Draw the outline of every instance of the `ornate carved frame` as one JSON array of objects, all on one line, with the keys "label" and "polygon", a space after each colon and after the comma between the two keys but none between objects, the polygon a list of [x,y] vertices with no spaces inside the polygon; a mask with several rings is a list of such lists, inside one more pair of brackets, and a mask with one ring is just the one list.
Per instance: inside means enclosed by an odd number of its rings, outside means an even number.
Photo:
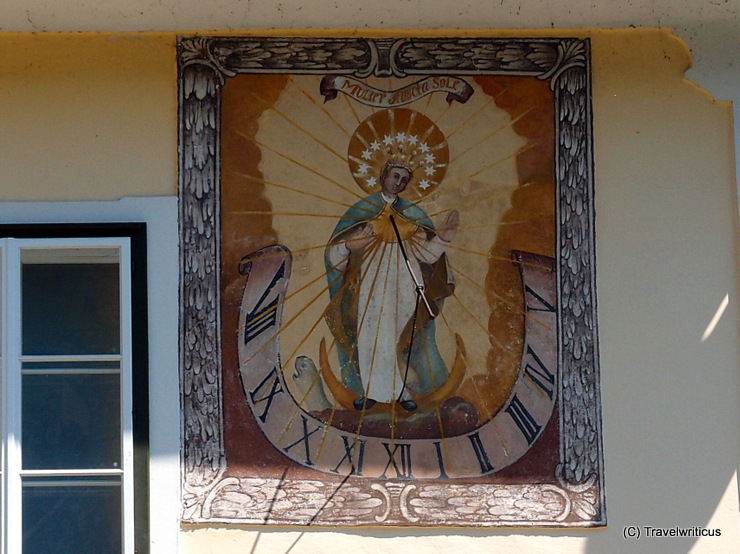
[{"label": "ornate carved frame", "polygon": [[[487,495],[499,508],[470,515],[468,520],[456,513],[456,525],[489,526],[543,526],[580,527],[605,525],[595,273],[590,46],[588,39],[570,38],[509,39],[481,38],[319,38],[185,37],[178,40],[179,83],[180,205],[180,364],[182,419],[183,523],[223,522],[265,523],[277,492],[298,492],[325,508],[337,490],[318,481],[287,482],[267,479],[250,479],[250,484],[259,494],[244,496],[249,500],[233,507],[222,501],[225,494],[240,490],[243,480],[225,477],[220,351],[219,274],[220,93],[225,80],[240,73],[277,73],[366,76],[461,75],[530,75],[549,82],[555,96],[558,319],[560,384],[559,421],[561,427],[559,485],[435,485],[463,496]],[[384,517],[365,522],[336,513],[330,521],[299,514],[294,524],[376,524],[384,522],[412,525],[416,522],[406,503],[411,490],[425,485],[391,482],[373,487],[384,504]],[[444,510],[440,511],[438,525],[449,524]]]}]

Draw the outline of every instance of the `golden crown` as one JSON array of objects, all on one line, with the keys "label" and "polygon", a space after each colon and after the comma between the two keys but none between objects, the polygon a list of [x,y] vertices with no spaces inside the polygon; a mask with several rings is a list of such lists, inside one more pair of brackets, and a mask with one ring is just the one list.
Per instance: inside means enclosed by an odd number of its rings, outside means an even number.
[{"label": "golden crown", "polygon": [[391,146],[385,149],[387,156],[386,165],[394,167],[401,167],[412,173],[420,166],[420,159],[413,147],[409,150],[401,146]]}]

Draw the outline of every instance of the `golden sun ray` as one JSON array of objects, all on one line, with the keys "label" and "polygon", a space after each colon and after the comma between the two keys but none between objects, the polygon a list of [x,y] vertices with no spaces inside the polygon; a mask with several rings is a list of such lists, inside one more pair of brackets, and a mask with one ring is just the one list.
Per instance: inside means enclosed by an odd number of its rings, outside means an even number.
[{"label": "golden sun ray", "polygon": [[[332,299],[313,324],[303,338],[285,360],[286,367],[296,354],[299,348],[307,341],[309,337],[324,318],[326,314],[333,305],[334,300]],[[322,278],[327,276],[329,272],[325,272],[313,280],[313,282],[295,291],[296,294]],[[369,247],[370,251],[370,257],[374,256],[377,249],[378,240],[374,244]],[[321,292],[327,292],[331,286],[330,284],[323,288]],[[336,269],[337,266],[342,264],[347,259],[344,259],[331,269]],[[339,280],[338,276],[335,280]]]},{"label": "golden sun ray", "polygon": [[511,127],[512,129],[514,124],[531,112],[534,108],[530,108],[514,119],[495,129],[477,141],[461,152],[456,153],[454,160],[457,161],[470,151],[481,146],[481,144],[493,136],[506,129]]},{"label": "golden sun ray", "polygon": [[518,363],[518,358],[514,355],[494,336],[490,334],[488,328],[483,324],[463,301],[459,296],[454,293],[451,295],[469,316],[472,320],[489,338],[493,340],[501,351],[514,362]]},{"label": "golden sun ray", "polygon": [[[262,319],[270,315],[280,307],[284,305],[293,298],[319,281],[327,277],[329,272],[325,271],[295,290],[286,295],[283,299],[270,309],[266,311],[258,317],[253,319],[252,322],[258,322]],[[237,329],[237,334],[240,334],[244,330],[244,326],[239,326]],[[326,292],[332,284],[330,283],[323,288],[321,292]],[[268,257],[262,257],[259,259],[264,259]]]},{"label": "golden sun ray", "polygon": [[[236,210],[234,211],[229,211],[228,214],[239,215],[262,215],[285,216],[315,217],[320,218],[327,218],[338,219],[342,216],[335,214],[321,214],[305,212],[285,212],[271,211],[249,210]],[[344,219],[354,219],[345,217]]]},{"label": "golden sun ray", "polygon": [[[367,396],[367,392],[370,390],[370,385],[373,379],[373,371],[375,368],[375,354],[377,351],[378,345],[378,341],[373,342],[373,350],[370,359],[370,374],[368,377],[367,383],[362,383],[363,387],[364,387],[363,396]],[[362,425],[365,418],[366,409],[360,412],[360,420],[357,425],[357,436],[354,440],[359,440],[359,436],[362,431]],[[388,287],[388,272],[385,273],[385,281],[383,284],[383,296],[385,296],[385,292]],[[381,319],[379,316],[376,333],[380,333],[380,325]],[[383,251],[381,255],[381,260],[387,247],[387,243],[383,243]],[[380,273],[380,268],[378,268],[375,279]]]},{"label": "golden sun ray", "polygon": [[[529,220],[519,220],[517,221],[493,221],[480,224],[476,225],[461,225],[457,228],[460,230],[473,230],[480,229],[513,225],[519,225],[529,223]],[[545,214],[535,214],[538,215],[547,215]]]},{"label": "golden sun ray", "polygon": [[[443,424],[441,408],[441,403],[438,403],[434,409],[438,425],[440,438],[445,438],[444,424]],[[441,454],[445,460],[448,460],[450,455],[449,446],[445,441],[442,441],[441,446],[443,450]],[[431,366],[428,344],[426,340],[426,336],[422,335],[424,338],[424,351],[426,355],[428,365]],[[442,312],[441,316],[449,333],[453,335],[455,334]],[[433,375],[429,375],[432,381],[433,388],[436,388]]]},{"label": "golden sun ray", "polygon": [[484,110],[488,108],[495,103],[495,100],[498,96],[492,97],[488,96],[486,102],[483,103],[466,118],[456,127],[452,131],[445,136],[449,139],[455,135],[461,130],[465,128],[471,120],[472,120],[476,117]]},{"label": "golden sun ray", "polygon": [[313,96],[300,86],[293,76],[289,76],[289,79],[294,86],[317,108],[327,116],[347,137],[351,137],[351,133],[345,129],[343,125],[328,111],[323,103],[319,103]]},{"label": "golden sun ray", "polygon": [[[444,186],[445,190],[448,194],[460,188],[467,181],[480,174],[509,160],[519,154],[534,147],[534,143],[530,143],[512,154],[485,166],[474,172],[459,178],[451,183]],[[522,185],[499,183],[502,186],[511,186],[512,188],[508,190],[504,190],[493,194],[490,198],[500,195],[511,194],[513,190],[534,184],[535,183],[527,183]],[[429,199],[425,196],[420,199],[413,202],[413,205],[421,205]],[[446,209],[431,215],[438,215],[450,210]]]},{"label": "golden sun ray", "polygon": [[[280,328],[271,335],[265,342],[262,347],[256,350],[251,357],[243,361],[241,365],[246,365],[260,353],[274,340],[300,318],[300,316],[312,306],[321,296],[327,292],[334,281],[330,282],[322,290],[302,306],[302,308],[289,320],[285,323],[281,324]],[[327,305],[324,311],[325,312],[333,305],[334,299],[332,299]],[[341,261],[330,269],[334,269],[343,262]],[[278,308],[275,306],[269,311],[271,312]],[[237,334],[244,329],[241,327],[236,333]],[[327,271],[324,275],[325,275],[329,272]],[[346,283],[342,285],[344,287]]]},{"label": "golden sun ray", "polygon": [[433,95],[428,93],[425,106],[423,110],[421,110],[425,113],[428,112],[429,108],[430,107]]},{"label": "golden sun ray", "polygon": [[248,140],[286,160],[302,168],[336,186],[346,192],[359,199],[363,198],[354,190],[350,189],[341,183],[333,179],[332,179],[306,164],[285,154],[274,148],[241,131],[237,131],[239,135]]},{"label": "golden sun ray", "polygon": [[[444,425],[442,417],[441,406],[442,402],[438,401],[434,409],[436,416],[440,438],[445,439],[445,434]],[[426,334],[420,334],[423,341],[423,349],[427,363],[427,367],[431,368],[432,364],[430,353],[430,349]],[[429,370],[429,376],[431,383],[432,390],[437,389],[437,384],[433,372]]]},{"label": "golden sun ray", "polygon": [[[268,259],[281,258],[286,255],[282,252],[278,252],[270,255],[254,256],[256,257],[245,256],[240,260],[240,264],[250,262],[257,260],[264,260]],[[320,249],[325,249],[327,243],[323,242],[316,245],[314,245],[299,249],[295,249],[291,250],[291,254],[304,253]],[[353,239],[345,240],[337,241],[335,242],[344,244]],[[321,277],[325,277],[326,272],[321,275]]]},{"label": "golden sun ray", "polygon": [[277,108],[272,104],[254,92],[250,91],[248,94],[263,104],[268,109],[282,118],[294,127],[302,132],[310,138],[316,143],[343,161],[345,161],[344,156],[339,153],[327,143],[315,135],[306,128]]},{"label": "golden sun ray", "polygon": [[[372,265],[372,261],[379,251],[381,258],[385,253],[387,244],[380,241],[374,241],[376,242],[372,245],[373,249],[365,276],[360,278],[363,280],[367,278],[367,273]],[[365,415],[365,410],[362,410],[359,418],[354,444],[359,440]],[[374,275],[370,286],[369,295],[373,296],[380,272],[378,268]],[[358,324],[358,336],[365,324],[367,312],[367,310],[365,310]],[[380,246],[384,246],[381,251]],[[367,385],[369,388],[369,381]]]},{"label": "golden sun ray", "polygon": [[[326,276],[328,272],[325,272],[312,280],[312,281],[303,285],[303,286],[287,295],[268,310],[266,310],[257,317],[251,320],[250,323],[256,323],[271,315],[287,302],[298,294]],[[279,335],[287,325],[287,323],[267,341],[267,344]],[[237,327],[236,334],[240,335],[245,328],[244,324]],[[331,284],[327,284],[319,294],[322,294],[328,290]],[[260,348],[256,353],[261,352]],[[251,361],[251,358],[246,361]]]},{"label": "golden sun ray", "polygon": [[468,282],[485,294],[490,294],[507,305],[515,310],[515,313],[533,321],[549,331],[553,329],[551,327],[512,302],[506,299],[492,290],[488,289],[476,280],[470,277],[458,267],[449,262],[450,267],[456,276],[461,276]]},{"label": "golden sun ray", "polygon": [[[326,441],[329,435],[329,431],[332,427],[332,425],[339,403],[336,399],[334,399],[329,416],[327,419],[325,428],[322,434],[322,437],[317,452],[317,459],[321,457]],[[334,349],[337,343],[336,339],[333,339],[329,346],[327,352],[333,352]],[[316,372],[315,382],[319,381],[321,377],[319,372]],[[353,460],[350,460],[350,464],[354,465]]]},{"label": "golden sun ray", "polygon": [[350,109],[356,120],[358,125],[360,124],[362,120],[361,120],[354,107],[348,96],[344,94],[340,95],[345,98],[346,102]]},{"label": "golden sun ray", "polygon": [[347,208],[353,207],[352,205],[338,200],[317,194],[308,192],[302,189],[260,178],[239,172],[234,171],[229,174],[245,179],[264,184],[269,186],[286,190],[311,198],[324,201]]},{"label": "golden sun ray", "polygon": [[[372,245],[373,250],[371,254],[368,258],[369,263],[364,276],[360,272],[360,281],[362,282],[366,279],[374,258],[377,252],[381,251],[381,258],[385,253],[387,244],[377,240]],[[373,296],[377,282],[378,277],[380,273],[380,269],[378,267],[369,286],[368,294],[369,298]],[[358,336],[364,326],[367,314],[367,310],[364,310],[357,328]],[[383,247],[382,252],[380,248],[381,244]]]},{"label": "golden sun ray", "polygon": [[[309,339],[332,306],[341,295],[337,294],[328,304],[309,329],[304,335],[303,339],[296,345],[281,367],[281,371],[284,373],[284,368],[288,366],[303,345]],[[317,373],[307,392],[301,400],[300,405],[305,399],[320,379],[320,373]],[[379,241],[368,247],[371,260],[376,254],[378,249]],[[282,438],[289,428],[299,413],[295,411],[284,428]],[[354,272],[347,277],[346,283],[351,283],[354,274],[361,270],[359,266]],[[333,419],[338,403],[335,398],[333,405],[330,419]],[[329,350],[332,351],[336,343],[336,338],[332,342]],[[320,444],[325,443],[326,430]],[[326,276],[326,274],[321,274],[315,281]],[[346,260],[342,260],[336,265],[340,265]],[[318,455],[320,455],[321,449],[319,449]],[[323,290],[328,290],[329,286]],[[327,425],[327,429],[330,423]]]},{"label": "golden sun ray", "polygon": [[461,197],[460,202],[437,212],[428,213],[429,217],[434,217],[450,211],[472,206],[498,197],[511,195],[513,191],[534,184],[532,183],[527,183],[520,186],[516,184],[507,184],[499,183],[490,185],[492,186],[511,187],[507,189],[499,189],[487,196],[480,198],[471,198]]},{"label": "golden sun ray", "polygon": [[515,264],[540,269],[548,269],[550,267],[530,262],[525,262],[516,260],[503,256],[499,256],[462,247],[451,243],[446,246],[449,250],[450,249],[487,258],[487,259],[497,261]]},{"label": "golden sun ray", "polygon": [[[368,257],[371,263],[380,250],[381,241],[376,241],[367,248],[370,250]],[[356,445],[362,431],[362,425],[365,413],[364,409],[360,415],[360,419],[358,424],[354,442],[352,448]],[[379,273],[377,270],[370,285],[370,295],[372,295],[376,285]],[[358,333],[361,331],[365,323],[365,316],[367,312],[365,310],[357,326]],[[335,397],[331,413],[330,419],[333,419],[335,413],[337,408],[338,402]],[[367,278],[367,274],[362,278],[362,265],[358,269],[361,281]],[[346,372],[342,371],[340,374],[343,380],[346,379]],[[322,447],[326,437],[326,430],[321,441]],[[332,343],[332,348],[336,343],[335,339]],[[352,281],[351,276],[348,277],[348,281]]]},{"label": "golden sun ray", "polygon": [[482,167],[476,171],[458,179],[448,186],[449,190],[453,190],[460,186],[463,183],[484,172],[521,154],[534,147],[536,143],[528,143],[528,144],[507,156],[499,159],[492,163]]},{"label": "golden sun ray", "polygon": [[[492,420],[494,414],[488,408],[487,400],[484,394],[480,390],[475,379],[471,379],[472,384],[475,391],[478,397],[478,404],[476,404],[476,410],[479,406],[485,408],[484,419],[481,421],[487,421]],[[455,334],[450,324],[443,312],[441,316],[444,323],[447,328],[448,332]],[[481,420],[480,415],[479,417],[479,423]]]}]

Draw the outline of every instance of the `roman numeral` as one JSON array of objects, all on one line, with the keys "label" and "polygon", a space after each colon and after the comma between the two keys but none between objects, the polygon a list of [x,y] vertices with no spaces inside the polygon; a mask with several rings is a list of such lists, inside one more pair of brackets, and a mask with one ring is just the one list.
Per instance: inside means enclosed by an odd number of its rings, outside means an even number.
[{"label": "roman numeral", "polygon": [[527,354],[531,356],[536,364],[536,366],[527,362],[524,368],[524,373],[543,391],[552,399],[555,380],[555,376],[546,367],[531,347],[527,344]]},{"label": "roman numeral", "polygon": [[467,436],[471,442],[474,452],[480,465],[482,474],[488,473],[494,469],[489,459],[486,451],[479,436],[479,432]]},{"label": "roman numeral", "polygon": [[534,441],[541,429],[541,427],[527,410],[515,393],[510,403],[505,410],[512,418],[526,439],[530,446]]},{"label": "roman numeral", "polygon": [[[392,466],[396,473],[396,477],[400,479],[413,479],[411,459],[411,444],[400,443],[395,445],[392,452],[388,443],[382,443],[388,455],[389,460],[380,478],[387,478],[386,474],[389,468]],[[400,465],[396,458],[396,453],[400,448]]]},{"label": "roman numeral", "polygon": [[536,306],[532,306],[528,301],[526,304],[526,311],[556,312],[555,307],[547,301],[529,286],[525,284],[525,294],[527,293],[534,297],[535,302]]},{"label": "roman numeral", "polygon": [[310,466],[314,465],[311,460],[310,453],[311,455],[310,448],[309,437],[324,427],[318,426],[310,432],[308,430],[308,419],[303,415],[301,415],[303,426],[303,436],[293,443],[285,447],[284,450],[286,453],[292,448],[302,443],[305,449],[305,457],[304,464]]},{"label": "roman numeral", "polygon": [[[250,397],[255,408],[259,403],[265,403],[264,409],[259,418],[264,424],[265,422],[272,402],[275,395],[284,392],[281,381],[278,374],[277,368],[273,368],[256,388],[250,392]],[[266,396],[261,391],[270,389]]]},{"label": "roman numeral", "polygon": [[446,472],[445,468],[444,461],[441,449],[441,441],[437,441],[432,444],[434,444],[437,456],[438,463],[440,470],[440,475],[437,479],[445,479],[449,478]]},{"label": "roman numeral", "polygon": [[280,297],[279,295],[266,305],[262,306],[267,297],[276,285],[285,275],[285,262],[283,262],[258,301],[250,312],[246,315],[244,327],[244,344],[246,344],[277,323],[277,310]]},{"label": "roman numeral", "polygon": [[[364,456],[364,449],[366,440],[360,439],[352,443],[350,443],[347,437],[343,435],[342,438],[344,444],[345,454],[343,458],[339,462],[335,468],[331,471],[335,473],[339,473],[339,468],[346,460],[350,465],[350,470],[349,475],[356,475],[361,476]],[[359,450],[356,463],[353,460],[354,448],[359,445]]]}]

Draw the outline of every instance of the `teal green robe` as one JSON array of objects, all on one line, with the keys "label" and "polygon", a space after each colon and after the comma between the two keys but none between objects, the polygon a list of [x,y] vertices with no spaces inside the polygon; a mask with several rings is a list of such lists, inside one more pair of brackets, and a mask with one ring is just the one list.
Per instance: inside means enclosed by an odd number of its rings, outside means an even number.
[{"label": "teal green robe", "polygon": [[[363,251],[351,253],[347,266],[342,270],[332,267],[329,260],[325,259],[331,303],[325,318],[336,340],[341,370],[341,378],[345,386],[361,397],[365,393],[360,379],[356,353],[357,333],[359,277],[358,264],[362,265]],[[415,388],[415,393],[424,394],[441,386],[448,378],[448,370],[438,350],[435,335],[435,322],[430,316],[421,302],[417,310],[416,333],[413,340],[410,365],[418,378]],[[445,253],[433,264],[421,263],[422,279],[425,286],[425,294],[436,314],[440,312],[445,298],[454,292],[454,284]],[[328,244],[341,240],[342,235],[356,227],[372,220],[381,214],[386,204],[380,192],[362,199],[349,208],[336,225]],[[392,206],[398,216],[416,225],[429,235],[436,235],[436,229],[427,214],[415,204],[398,197]],[[403,366],[408,355],[408,345],[411,334],[412,321],[408,321],[397,350],[403,358]]]}]

